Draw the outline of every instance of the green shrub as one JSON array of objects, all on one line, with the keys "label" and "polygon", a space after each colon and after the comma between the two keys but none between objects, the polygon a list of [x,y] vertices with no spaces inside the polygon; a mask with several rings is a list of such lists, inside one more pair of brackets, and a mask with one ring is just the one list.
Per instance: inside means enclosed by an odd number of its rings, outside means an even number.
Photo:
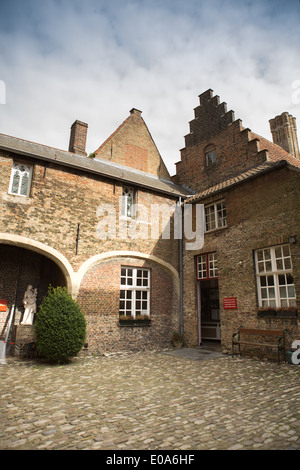
[{"label": "green shrub", "polygon": [[70,295],[65,288],[60,287],[54,288],[50,286],[48,290],[48,294],[44,297],[36,316],[35,327],[37,352],[41,356],[58,363],[66,362],[69,359],[77,355],[82,348],[84,344],[86,333],[86,322],[78,304]]}]

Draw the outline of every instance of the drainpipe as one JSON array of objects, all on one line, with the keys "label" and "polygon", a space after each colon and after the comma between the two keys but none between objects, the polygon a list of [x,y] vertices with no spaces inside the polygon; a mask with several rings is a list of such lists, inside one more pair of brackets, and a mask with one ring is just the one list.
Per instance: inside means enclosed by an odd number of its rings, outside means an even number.
[{"label": "drainpipe", "polygon": [[182,218],[182,213],[181,208],[182,200],[180,196],[178,201],[180,212],[179,219],[180,217],[179,242],[179,267],[180,289],[180,334],[184,334],[184,327],[183,306],[183,234],[182,225],[183,227]]}]

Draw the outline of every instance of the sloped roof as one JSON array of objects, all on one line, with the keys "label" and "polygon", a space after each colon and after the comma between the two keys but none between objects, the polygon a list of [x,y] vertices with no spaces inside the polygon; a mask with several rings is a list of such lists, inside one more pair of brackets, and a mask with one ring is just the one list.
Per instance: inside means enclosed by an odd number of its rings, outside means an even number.
[{"label": "sloped roof", "polygon": [[186,196],[188,193],[184,188],[174,183],[170,180],[163,179],[142,171],[140,171],[104,160],[90,158],[29,141],[6,135],[0,133],[0,149],[11,152],[22,156],[34,158],[44,161],[55,163],[63,166],[114,179],[126,183],[132,184],[155,191],[177,197],[182,196]]},{"label": "sloped roof", "polygon": [[282,160],[286,160],[290,165],[300,168],[300,160],[296,158],[291,155],[279,145],[268,140],[260,135],[256,134],[251,131],[251,133],[254,139],[256,138],[259,140],[259,144],[261,148],[261,150],[266,149],[268,152],[268,161],[273,161],[273,162]]},{"label": "sloped roof", "polygon": [[201,191],[185,200],[185,203],[192,203],[223,191],[237,185],[267,173],[275,169],[282,168],[286,166],[291,165],[285,160],[281,160],[277,161],[268,161],[242,173],[217,184],[205,190]]}]

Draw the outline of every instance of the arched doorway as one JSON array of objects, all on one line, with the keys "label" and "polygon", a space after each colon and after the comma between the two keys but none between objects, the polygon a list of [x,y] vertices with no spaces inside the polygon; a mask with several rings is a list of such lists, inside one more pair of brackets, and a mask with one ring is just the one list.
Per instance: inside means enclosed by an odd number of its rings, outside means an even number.
[{"label": "arched doorway", "polygon": [[[16,341],[17,326],[21,324],[24,315],[23,298],[28,285],[31,285],[37,289],[37,310],[48,290],[49,285],[55,286],[67,286],[66,279],[60,267],[52,260],[42,254],[23,247],[6,244],[0,244],[0,297],[2,307],[0,313],[0,334],[2,340],[7,331],[8,317],[14,304],[14,312],[10,337],[11,341]],[[28,326],[27,331],[29,335],[33,334]]]}]

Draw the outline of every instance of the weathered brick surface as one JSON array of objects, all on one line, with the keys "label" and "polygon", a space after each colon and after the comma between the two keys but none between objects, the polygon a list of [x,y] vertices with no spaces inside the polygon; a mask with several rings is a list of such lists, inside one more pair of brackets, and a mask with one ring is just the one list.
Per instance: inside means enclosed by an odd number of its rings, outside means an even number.
[{"label": "weathered brick surface", "polygon": [[[293,341],[300,338],[299,319],[270,319],[258,317],[258,306],[254,257],[254,250],[280,244],[289,243],[289,235],[296,235],[296,239],[300,239],[300,218],[298,209],[300,200],[299,187],[299,174],[295,171],[284,168],[256,178],[227,190],[218,195],[198,201],[205,204],[221,198],[225,198],[227,210],[227,227],[205,235],[205,243],[201,251],[197,252],[184,251],[184,311],[186,336],[189,344],[198,344],[197,327],[197,301],[195,285],[195,256],[201,253],[216,252],[218,257],[221,334],[221,341],[224,349],[230,350],[232,333],[237,331],[239,326],[276,329],[287,328],[287,343],[290,348]],[[293,273],[296,291],[298,310],[300,306],[300,252],[299,243],[291,243],[290,247],[293,264]],[[223,297],[237,297],[237,310],[224,310],[223,305]]]},{"label": "weathered brick surface", "polygon": [[[178,292],[170,275],[155,264],[129,258],[122,258],[104,262],[91,269],[84,278],[82,282],[78,300],[85,312],[86,318],[90,326],[87,339],[90,349],[102,352],[109,350],[135,350],[169,346],[172,331],[178,328]],[[151,269],[150,307],[151,315],[151,326],[128,327],[119,325],[119,306],[120,272],[121,266],[147,267]]]},{"label": "weathered brick surface", "polygon": [[108,160],[112,162],[128,166],[138,170],[150,173],[160,177],[169,179],[170,176],[162,159],[145,123],[141,116],[141,112],[133,108],[130,116],[120,125],[116,132],[111,135],[95,152],[96,157]]},{"label": "weathered brick surface", "polygon": [[[120,214],[119,199],[122,195],[123,188],[122,183],[105,177],[90,174],[54,163],[47,163],[31,157],[24,158],[33,165],[32,183],[29,198],[8,194],[9,183],[13,161],[22,161],[19,155],[0,151],[1,208],[0,221],[0,232],[24,237],[34,242],[39,242],[63,255],[75,273],[94,256],[109,255],[110,261],[102,259],[86,272],[79,288],[78,298],[88,323],[88,342],[92,350],[133,349],[169,344],[173,328],[178,320],[178,280],[175,275],[158,267],[165,263],[176,273],[178,269],[178,241],[161,238],[161,227],[158,237],[151,237],[151,204],[167,204],[172,209],[177,199],[157,192],[136,187],[137,193],[137,202],[146,208],[146,218],[141,225],[129,222],[136,236],[120,238],[119,218]],[[147,328],[121,328],[118,324],[120,277],[120,267],[119,254],[116,262],[112,253],[118,252],[139,252],[138,257],[132,256],[126,263],[137,267],[146,261],[151,269],[151,326]],[[33,253],[32,247],[23,246],[24,259],[20,265],[18,246],[0,245],[1,258],[0,298],[8,298],[10,305],[16,300],[18,311],[15,321],[19,321],[23,311],[22,300],[28,282],[39,288],[39,303],[47,290],[40,279],[50,280],[49,263],[45,264],[48,254]],[[154,143],[139,113],[134,111],[125,123],[113,136],[113,156],[118,155],[117,162],[145,170],[158,176],[169,177]],[[116,238],[99,239],[98,224],[103,220],[98,211],[103,204],[109,204],[115,211],[116,218],[110,228],[116,228]],[[58,269],[54,277],[54,284],[66,284],[66,280],[61,280],[62,270]],[[146,229],[147,237],[141,239],[139,235],[141,229]],[[3,324],[6,318],[3,313],[0,320]],[[40,274],[45,271],[44,279]],[[17,295],[16,284],[19,280]]]}]

